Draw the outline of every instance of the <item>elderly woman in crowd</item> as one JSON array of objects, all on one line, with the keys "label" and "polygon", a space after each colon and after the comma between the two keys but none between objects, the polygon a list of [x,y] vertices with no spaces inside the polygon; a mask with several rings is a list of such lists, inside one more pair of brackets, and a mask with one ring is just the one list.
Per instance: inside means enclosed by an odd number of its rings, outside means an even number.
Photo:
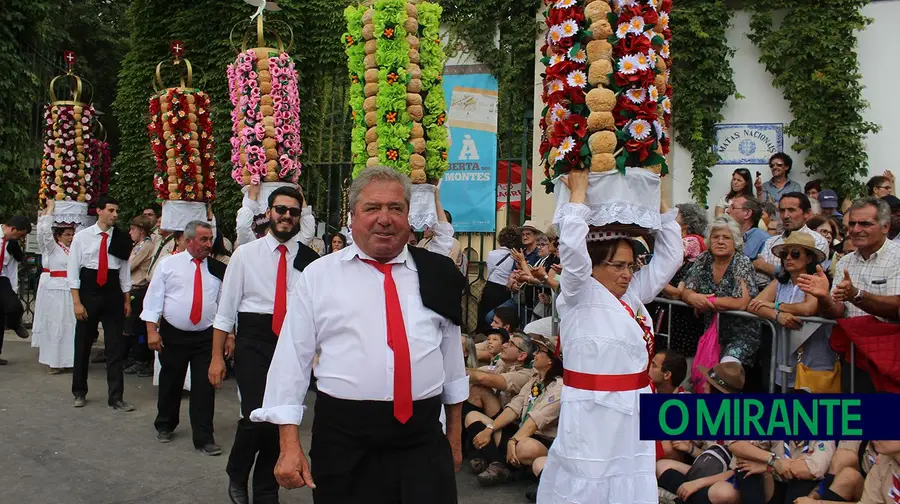
[{"label": "elderly woman in crowd", "polygon": [[[817,298],[802,291],[797,284],[797,280],[801,274],[815,274],[816,268],[825,257],[823,252],[816,248],[815,242],[809,234],[801,233],[794,233],[783,243],[773,248],[773,252],[781,261],[781,271],[776,277],[749,305],[749,311],[792,330],[799,330],[803,324],[797,317],[814,316],[818,311]],[[837,357],[829,346],[830,326],[822,325],[791,355],[789,363],[793,370],[799,361],[812,370],[827,371],[834,368]],[[795,386],[795,372],[790,372],[787,386],[791,388]],[[778,345],[778,362],[784,362],[782,345]],[[780,371],[776,376],[776,384],[783,384],[783,375]],[[809,390],[814,393],[827,393],[831,390]]]},{"label": "elderly woman in crowd", "polygon": [[[684,252],[684,258],[681,268],[664,288],[662,294],[671,299],[681,299],[682,283],[687,273],[701,253],[706,250],[705,240],[702,236],[707,226],[707,218],[705,209],[694,203],[676,204],[679,211],[676,221],[680,225]],[[667,331],[670,336],[669,347],[674,350],[686,356],[693,356],[696,351],[698,341],[705,327],[702,320],[695,315],[692,309],[679,306],[671,306],[665,309],[672,309],[671,324]]]},{"label": "elderly woman in crowd", "polygon": [[[692,306],[698,314],[704,314],[707,328],[712,322],[713,316],[716,312],[734,310],[746,311],[752,298],[757,295],[753,265],[742,252],[743,240],[739,225],[728,215],[715,218],[710,224],[707,231],[707,250],[700,255],[685,277],[682,300]],[[737,359],[746,367],[752,366],[754,356],[760,344],[760,326],[758,320],[722,314],[718,326],[718,338],[721,348],[721,357],[729,356]]]},{"label": "elderly woman in crowd", "polygon": [[481,452],[483,464],[477,468],[473,463],[473,469],[478,475],[479,482],[483,487],[509,481],[511,475],[509,467],[528,467],[537,459],[546,455],[556,435],[559,415],[563,368],[562,362],[555,352],[555,346],[551,340],[536,335],[527,344],[534,347],[533,368],[536,373],[495,419],[476,411],[471,412],[465,417],[466,430],[472,440],[473,447]]}]

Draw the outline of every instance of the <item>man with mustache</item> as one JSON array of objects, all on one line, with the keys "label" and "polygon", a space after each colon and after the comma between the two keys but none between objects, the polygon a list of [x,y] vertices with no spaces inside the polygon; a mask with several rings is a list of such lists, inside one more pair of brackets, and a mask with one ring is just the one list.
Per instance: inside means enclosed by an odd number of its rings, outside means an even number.
[{"label": "man with mustache", "polygon": [[[408,245],[411,186],[409,179],[391,168],[374,166],[363,170],[352,183],[349,193],[354,244],[310,264],[293,287],[290,309],[273,358],[262,408],[253,411],[252,420],[279,424],[281,452],[274,476],[284,488],[313,487],[316,504],[353,504],[371,502],[374,495],[379,502],[448,504],[457,502],[455,473],[461,462],[461,405],[468,397],[468,383],[460,344],[461,298],[465,281],[451,258]],[[314,356],[320,352],[315,372],[317,387],[310,466],[300,444],[299,429]],[[442,433],[439,417],[446,410],[446,436]]]},{"label": "man with mustache", "polygon": [[221,455],[221,448],[214,442],[213,425],[215,390],[203,374],[210,366],[213,332],[212,324],[215,316],[226,265],[209,256],[211,251],[213,234],[211,225],[202,221],[190,221],[183,231],[186,253],[174,254],[161,260],[145,295],[141,319],[147,324],[147,339],[149,348],[158,351],[162,369],[159,374],[158,413],[154,424],[159,442],[166,443],[171,441],[174,430],[178,424],[183,382],[190,363],[192,387],[190,399],[190,418],[195,448],[207,455]]},{"label": "man with mustache", "polygon": [[[260,185],[248,185],[246,194],[243,199],[241,208],[237,211],[236,220],[236,232],[237,240],[235,244],[235,248],[243,244],[249,243],[265,236],[269,229],[267,209],[259,201]],[[312,207],[308,205],[303,196],[302,188],[297,187],[302,199],[302,209],[298,239],[300,243],[308,246],[315,236],[315,229],[316,225],[315,218],[312,212]]]},{"label": "man with mustache", "polygon": [[[243,243],[232,256],[224,278],[222,293],[215,319],[212,355],[208,376],[210,383],[219,388],[225,375],[225,356],[233,351],[235,356],[234,369],[241,400],[241,417],[226,470],[230,479],[228,491],[231,501],[238,504],[249,503],[248,480],[255,461],[256,465],[253,478],[253,503],[258,504],[278,503],[278,485],[273,474],[279,451],[278,429],[274,424],[250,422],[250,412],[262,405],[267,373],[286,312],[288,292],[306,265],[319,257],[316,253],[297,239],[303,204],[303,196],[293,187],[280,187],[271,193],[268,200],[269,231],[263,238]],[[238,330],[235,337],[230,336],[236,325]]]}]

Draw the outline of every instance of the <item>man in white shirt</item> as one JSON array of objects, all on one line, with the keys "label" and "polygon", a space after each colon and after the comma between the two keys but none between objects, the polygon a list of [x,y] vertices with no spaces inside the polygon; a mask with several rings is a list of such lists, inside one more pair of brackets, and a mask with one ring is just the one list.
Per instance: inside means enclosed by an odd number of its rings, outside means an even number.
[{"label": "man in white shirt", "polygon": [[[6,328],[13,329],[20,338],[28,338],[28,332],[22,324],[23,307],[18,297],[18,265],[25,257],[19,243],[31,230],[31,224],[25,216],[14,216],[1,226],[0,239],[0,352],[2,352],[3,340],[3,334]],[[6,360],[0,358],[0,365],[7,365]]]},{"label": "man in white shirt", "polygon": [[133,411],[133,407],[123,401],[124,381],[123,365],[124,321],[130,314],[131,273],[128,264],[132,243],[128,233],[114,228],[118,215],[118,202],[107,196],[100,196],[97,206],[97,223],[76,233],[71,245],[68,264],[67,282],[72,295],[76,320],[75,337],[75,365],[73,375],[72,393],[75,397],[73,405],[77,408],[84,407],[88,390],[87,379],[91,348],[97,334],[98,324],[102,322],[104,329],[104,341],[107,360],[108,405],[119,411]]},{"label": "man in white shirt", "polygon": [[[461,462],[461,405],[469,395],[460,341],[461,299],[465,282],[452,260],[408,244],[409,231],[408,217],[411,186],[407,177],[387,167],[370,167],[361,172],[350,187],[349,198],[353,221],[353,245],[310,264],[295,284],[288,313],[270,369],[263,407],[254,411],[251,419],[279,424],[282,451],[274,474],[284,488],[312,487],[316,504],[348,504],[369,502],[374,491],[381,502],[446,504],[457,502],[454,472]],[[319,352],[316,369],[317,388],[310,467],[298,438],[314,355]],[[446,436],[442,433],[439,416],[446,407]]]},{"label": "man in white shirt", "polygon": [[[271,206],[271,193],[267,201],[259,202],[260,185],[248,185],[247,193],[242,200],[242,205],[236,215],[236,232],[237,240],[235,247],[248,243],[265,236],[269,229],[269,223],[268,210]],[[307,205],[302,191],[298,188],[298,192],[301,198],[302,208],[298,241],[308,247],[315,234],[315,219],[311,207]],[[268,205],[263,208],[263,204]]]},{"label": "man in white shirt", "polygon": [[158,351],[161,365],[158,395],[158,413],[154,423],[159,442],[169,443],[178,424],[183,385],[189,365],[191,370],[190,418],[195,448],[208,455],[221,455],[221,448],[214,442],[213,425],[215,390],[207,378],[212,352],[213,325],[226,265],[209,256],[212,246],[212,228],[207,222],[191,221],[184,227],[185,252],[169,256],[160,262],[155,275],[151,281],[144,300],[141,318],[147,324],[147,337],[149,349]]},{"label": "man in white shirt", "polygon": [[[242,417],[239,422],[226,470],[229,476],[229,496],[233,502],[241,504],[249,502],[248,479],[253,470],[253,503],[258,504],[278,503],[278,484],[273,473],[278,456],[278,430],[276,425],[250,422],[250,413],[262,405],[267,373],[287,309],[287,294],[305,266],[320,256],[299,241],[302,195],[293,187],[280,187],[270,194],[267,213],[269,232],[262,238],[242,243],[232,256],[223,283],[222,294],[214,324],[214,335],[209,380],[216,387],[220,386],[225,374],[224,356],[234,350],[235,359],[234,370],[240,396]],[[237,327],[236,337],[229,336]]]}]

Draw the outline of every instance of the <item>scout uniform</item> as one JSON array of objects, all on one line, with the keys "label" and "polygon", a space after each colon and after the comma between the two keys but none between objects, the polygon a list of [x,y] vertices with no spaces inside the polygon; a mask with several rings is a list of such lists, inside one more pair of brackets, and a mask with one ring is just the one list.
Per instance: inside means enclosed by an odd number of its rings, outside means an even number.
[{"label": "scout uniform", "polygon": [[562,378],[559,377],[548,385],[544,386],[539,382],[539,377],[534,375],[521,390],[509,403],[506,407],[518,413],[520,420],[520,427],[530,417],[538,427],[533,436],[548,447],[557,434],[558,422],[560,410],[560,395],[562,388]]},{"label": "scout uniform", "polygon": [[900,502],[900,463],[892,457],[884,455],[880,455],[866,478],[863,494],[859,504],[894,504]]}]

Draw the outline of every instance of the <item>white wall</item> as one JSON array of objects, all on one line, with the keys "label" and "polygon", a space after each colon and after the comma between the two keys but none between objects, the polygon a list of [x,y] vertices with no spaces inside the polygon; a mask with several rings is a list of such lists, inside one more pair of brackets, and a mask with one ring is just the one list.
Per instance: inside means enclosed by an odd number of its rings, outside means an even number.
[{"label": "white wall", "polygon": [[[900,68],[895,63],[895,53],[900,47],[900,32],[897,28],[897,22],[900,18],[900,0],[871,3],[862,12],[875,20],[865,31],[857,33],[859,45],[858,52],[865,98],[871,106],[863,113],[865,119],[880,125],[881,131],[867,139],[869,162],[869,176],[881,174],[885,169],[900,171],[890,160],[897,152],[896,146],[900,136],[900,124],[897,120],[900,113],[900,97],[895,84],[900,80]],[[736,11],[732,26],[727,33],[728,43],[737,50],[731,63],[738,92],[745,97],[739,100],[731,97],[723,111],[724,123],[783,123],[787,125],[791,120],[789,106],[781,91],[772,87],[772,77],[758,61],[759,52],[746,35],[749,30],[749,14],[743,11]],[[673,147],[670,165],[674,202],[690,202],[691,161],[689,152],[677,144]],[[728,191],[732,171],[740,166],[722,165],[713,168],[707,203],[711,211],[720,197]],[[805,156],[798,154],[791,149],[794,138],[784,136],[784,149],[795,161],[790,177],[802,185],[811,178],[805,174]],[[749,165],[750,172],[762,171],[764,181],[771,177],[766,165]],[[676,108],[678,91],[676,87]]]}]

